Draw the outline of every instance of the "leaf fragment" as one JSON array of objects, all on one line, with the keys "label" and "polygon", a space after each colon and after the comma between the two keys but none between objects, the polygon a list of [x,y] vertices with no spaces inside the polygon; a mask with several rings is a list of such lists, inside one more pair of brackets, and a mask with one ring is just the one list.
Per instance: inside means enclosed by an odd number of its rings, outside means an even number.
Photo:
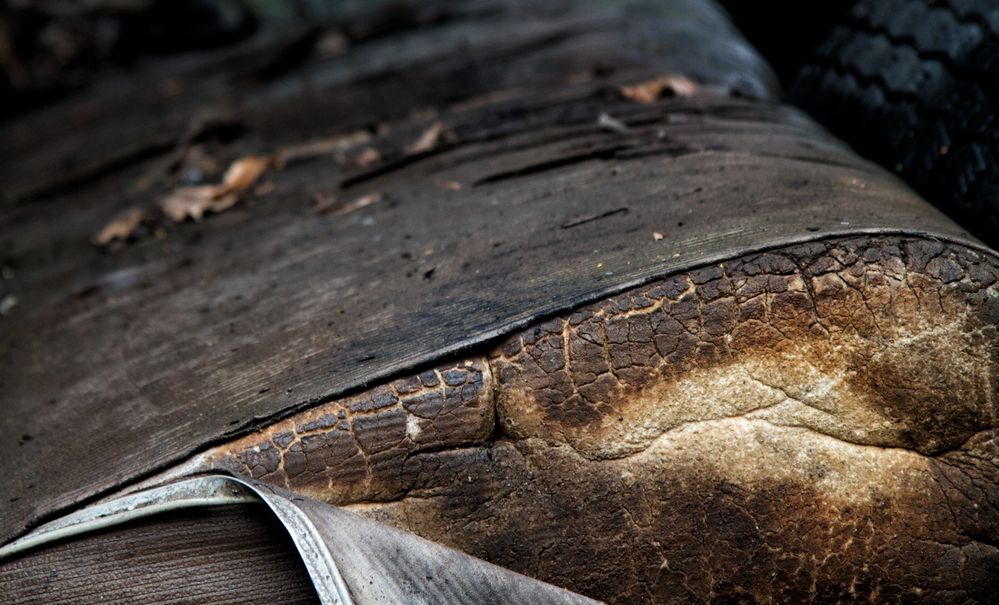
[{"label": "leaf fragment", "polygon": [[107,246],[118,240],[124,241],[128,239],[148,217],[149,213],[146,209],[138,207],[133,207],[120,214],[110,221],[94,238],[94,243],[99,246]]},{"label": "leaf fragment", "polygon": [[199,222],[204,214],[209,210],[213,200],[213,196],[219,187],[212,185],[204,185],[202,186],[193,186],[179,187],[160,200],[158,205],[165,215],[175,222],[181,222],[189,218]]},{"label": "leaf fragment", "polygon": [[619,90],[622,96],[629,100],[644,104],[651,104],[663,97],[667,91],[674,95],[682,97],[689,97],[695,94],[699,87],[697,83],[684,75],[666,75],[630,86],[622,86]]},{"label": "leaf fragment", "polygon": [[406,155],[413,155],[427,152],[436,147],[443,133],[444,127],[443,123],[438,121],[425,130],[418,139],[406,148]]},{"label": "leaf fragment", "polygon": [[332,213],[334,215],[342,215],[379,202],[382,198],[381,194],[377,193],[371,193],[362,196],[342,206]]},{"label": "leaf fragment", "polygon": [[222,198],[231,194],[240,195],[253,185],[262,174],[272,163],[272,159],[266,156],[250,155],[239,159],[233,162],[227,170],[223,178],[223,183],[213,197]]},{"label": "leaf fragment", "polygon": [[267,156],[248,156],[234,161],[227,170],[220,185],[203,185],[179,187],[160,200],[159,207],[172,221],[181,222],[189,218],[198,222],[208,213],[218,213],[234,206],[248,189],[253,186],[267,168],[272,165],[272,159]]}]

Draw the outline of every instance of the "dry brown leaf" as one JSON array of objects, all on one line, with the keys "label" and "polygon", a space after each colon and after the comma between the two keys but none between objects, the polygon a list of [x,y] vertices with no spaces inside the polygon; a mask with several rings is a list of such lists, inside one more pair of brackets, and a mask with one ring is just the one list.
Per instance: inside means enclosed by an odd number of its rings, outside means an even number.
[{"label": "dry brown leaf", "polygon": [[361,196],[333,212],[334,215],[342,215],[379,202],[382,198],[381,194],[376,193],[372,193]]},{"label": "dry brown leaf", "polygon": [[247,156],[233,162],[227,170],[223,178],[223,182],[216,194],[215,198],[222,198],[231,194],[240,195],[255,183],[272,162],[271,158],[264,156]]},{"label": "dry brown leaf", "polygon": [[239,201],[240,197],[235,194],[229,194],[221,197],[217,197],[211,200],[207,210],[213,213],[218,213],[232,207]]},{"label": "dry brown leaf", "polygon": [[246,191],[253,186],[266,169],[272,164],[272,158],[264,156],[248,156],[234,161],[227,170],[220,185],[203,185],[179,187],[159,201],[159,207],[172,221],[181,222],[189,218],[199,222],[205,214],[221,212],[235,205]]},{"label": "dry brown leaf", "polygon": [[426,152],[431,150],[437,145],[442,134],[444,127],[442,123],[438,121],[425,130],[417,140],[407,147],[405,151],[407,155],[412,155]]},{"label": "dry brown leaf", "polygon": [[110,222],[98,233],[94,239],[94,243],[100,246],[107,246],[117,240],[126,241],[148,216],[148,210],[142,208],[134,207],[122,213],[116,217]]},{"label": "dry brown leaf", "polygon": [[221,188],[214,185],[203,185],[199,186],[191,186],[179,187],[160,200],[159,207],[173,222],[182,222],[188,218],[200,221],[204,214],[212,209],[215,195]]},{"label": "dry brown leaf", "polygon": [[639,103],[650,104],[661,98],[665,90],[669,90],[674,94],[681,97],[689,97],[696,93],[698,84],[685,76],[679,75],[671,75],[660,77],[631,86],[624,86],[620,88],[620,92],[625,98]]},{"label": "dry brown leaf", "polygon": [[[190,219],[200,221],[205,214],[221,212],[235,205],[240,199],[257,181],[266,169],[273,164],[273,159],[265,156],[248,156],[234,161],[227,170],[220,185],[181,186],[158,201],[158,207],[171,221],[180,222]],[[127,240],[143,222],[150,220],[154,216],[151,208],[134,207],[119,215],[104,227],[94,238],[94,243],[101,246],[108,246],[114,242]],[[258,195],[265,195],[273,189],[273,183],[269,181],[254,188]],[[159,227],[153,234],[158,238],[165,237],[165,231]]]}]

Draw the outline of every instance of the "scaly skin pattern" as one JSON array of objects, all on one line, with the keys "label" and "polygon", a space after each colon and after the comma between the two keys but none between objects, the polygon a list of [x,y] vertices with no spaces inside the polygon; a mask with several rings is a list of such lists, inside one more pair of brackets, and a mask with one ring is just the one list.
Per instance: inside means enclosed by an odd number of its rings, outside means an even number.
[{"label": "scaly skin pattern", "polygon": [[211,452],[210,463],[215,470],[225,470],[336,502],[394,499],[404,492],[404,471],[407,460],[417,453],[484,443],[494,430],[494,407],[489,368],[482,360],[468,360],[395,381],[360,394],[317,407],[272,425],[264,430]]},{"label": "scaly skin pattern", "polygon": [[797,245],[680,273],[584,307],[513,335],[485,354],[327,404],[205,453],[194,466],[248,475],[353,509],[529,575],[614,603],[795,602],[989,602],[999,581],[999,265],[995,258],[963,247],[917,238],[874,236]]}]

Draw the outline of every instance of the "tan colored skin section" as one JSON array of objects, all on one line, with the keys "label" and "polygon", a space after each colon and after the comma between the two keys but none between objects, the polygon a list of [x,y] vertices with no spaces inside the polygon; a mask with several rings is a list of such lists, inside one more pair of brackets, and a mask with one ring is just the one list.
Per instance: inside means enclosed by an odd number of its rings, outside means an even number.
[{"label": "tan colored skin section", "polygon": [[[428,384],[423,375],[446,383],[447,367],[312,410],[203,455],[193,466],[247,474],[329,500],[530,575],[609,602],[688,603],[721,602],[989,602],[999,579],[999,333],[999,268],[994,258],[957,246],[913,238],[871,237],[799,245],[694,270],[623,293],[518,333],[483,357],[456,366],[468,375],[462,384]],[[439,413],[416,414],[413,400],[439,393]]]},{"label": "tan colored skin section", "polygon": [[847,442],[913,449],[928,454],[958,446],[976,431],[995,425],[995,367],[989,351],[994,347],[995,326],[977,325],[956,280],[949,283],[907,269],[902,248],[866,248],[868,258],[837,250],[810,260],[783,253],[765,254],[692,272],[578,311],[566,320],[555,319],[510,340],[492,357],[499,379],[499,407],[505,430],[514,438],[556,437],[592,459],[614,458],[642,450],[664,433],[684,423],[746,415],[784,426],[804,426]]}]

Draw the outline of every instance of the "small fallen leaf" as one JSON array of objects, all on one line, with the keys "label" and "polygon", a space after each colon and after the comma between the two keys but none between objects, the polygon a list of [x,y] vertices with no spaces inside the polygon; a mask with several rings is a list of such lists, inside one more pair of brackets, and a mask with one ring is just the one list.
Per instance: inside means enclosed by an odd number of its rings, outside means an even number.
[{"label": "small fallen leaf", "polygon": [[117,240],[127,240],[149,215],[148,210],[143,208],[133,207],[120,214],[110,222],[98,233],[94,239],[95,244],[101,246],[106,246]]},{"label": "small fallen leaf", "polygon": [[[183,186],[176,188],[158,201],[157,206],[164,215],[176,223],[189,219],[200,221],[205,214],[221,212],[235,205],[248,190],[252,188],[267,168],[276,164],[272,157],[254,155],[241,158],[233,162],[226,171],[221,184]],[[116,217],[95,236],[94,243],[104,247],[118,240],[124,241],[130,238],[138,227],[145,222],[153,223],[159,217],[152,207],[134,207]],[[273,182],[268,181],[254,188],[256,195],[265,195],[273,189]],[[152,233],[161,240],[167,234],[160,225]]]},{"label": "small fallen leaf", "polygon": [[227,170],[223,178],[223,183],[216,193],[214,198],[222,198],[232,194],[240,195],[255,183],[272,162],[271,158],[263,156],[248,156],[234,161]]},{"label": "small fallen leaf", "polygon": [[220,186],[210,185],[179,187],[160,200],[159,207],[173,222],[182,222],[188,218],[198,222],[208,211],[220,211],[234,204],[237,196],[230,196],[216,209],[216,202],[215,195],[220,190]]},{"label": "small fallen leaf", "polygon": [[241,197],[259,178],[268,167],[272,165],[272,158],[265,156],[248,156],[234,161],[224,174],[222,185],[203,185],[179,187],[159,201],[159,207],[169,218],[176,222],[181,222],[189,218],[199,222],[205,214],[221,212],[235,205]]},{"label": "small fallen leaf", "polygon": [[650,104],[661,98],[664,92],[668,90],[673,94],[682,97],[690,97],[698,91],[698,84],[692,80],[682,75],[670,75],[660,77],[631,86],[623,86],[619,89],[622,96],[633,101],[644,104]]},{"label": "small fallen leaf", "polygon": [[382,200],[382,196],[377,193],[370,193],[362,196],[350,202],[333,212],[334,215],[343,215],[356,210],[376,203]]},{"label": "small fallen leaf", "polygon": [[443,132],[444,127],[442,123],[438,121],[433,124],[426,130],[425,130],[417,140],[406,148],[406,155],[412,155],[426,152],[432,150],[437,144]]},{"label": "small fallen leaf", "polygon": [[663,240],[664,236],[662,233],[658,232],[653,232],[652,235],[654,241],[658,241]]}]

